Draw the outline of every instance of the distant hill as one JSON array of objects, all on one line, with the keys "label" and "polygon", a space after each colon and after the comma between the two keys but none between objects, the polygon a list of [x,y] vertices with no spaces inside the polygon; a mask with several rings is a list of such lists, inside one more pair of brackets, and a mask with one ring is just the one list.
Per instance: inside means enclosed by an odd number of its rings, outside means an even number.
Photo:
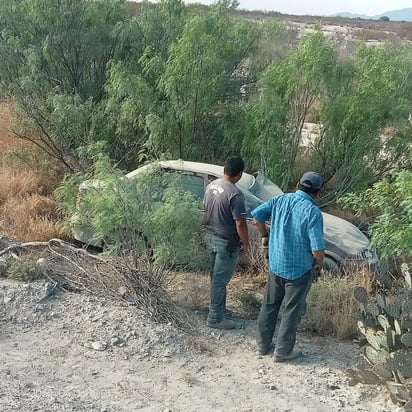
[{"label": "distant hill", "polygon": [[341,13],[334,14],[333,17],[337,17],[352,18],[353,18],[372,19],[373,17],[365,15],[358,14],[354,14],[349,12],[339,12]]},{"label": "distant hill", "polygon": [[336,17],[352,18],[373,19],[378,19],[383,16],[387,16],[392,21],[412,21],[412,8],[404,8],[406,9],[395,10],[386,12],[379,15],[371,16],[350,13],[348,12],[343,12],[333,15]]},{"label": "distant hill", "polygon": [[382,16],[386,16],[390,18],[391,21],[412,21],[412,8],[405,8],[405,9],[389,11],[378,16],[375,16],[375,18],[378,18]]}]

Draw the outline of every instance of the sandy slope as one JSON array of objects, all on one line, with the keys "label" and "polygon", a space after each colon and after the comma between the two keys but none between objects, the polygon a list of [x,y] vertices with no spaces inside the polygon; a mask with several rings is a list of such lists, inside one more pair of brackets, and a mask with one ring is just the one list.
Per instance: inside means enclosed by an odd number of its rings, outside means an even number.
[{"label": "sandy slope", "polygon": [[[114,304],[101,299],[83,294],[65,293],[54,297],[43,303],[37,303],[45,294],[46,285],[43,281],[27,284],[0,279],[0,411],[40,411],[250,411],[396,411],[400,410],[388,401],[384,391],[364,386],[349,387],[343,371],[355,362],[359,349],[356,345],[323,338],[299,337],[299,345],[306,351],[303,359],[290,364],[274,364],[270,358],[257,356],[254,343],[255,321],[245,321],[245,329],[223,332],[206,329],[202,315],[194,315],[200,332],[194,337],[175,329],[170,325],[156,325],[131,306]],[[89,347],[102,341],[107,342],[107,349],[99,351]]]}]

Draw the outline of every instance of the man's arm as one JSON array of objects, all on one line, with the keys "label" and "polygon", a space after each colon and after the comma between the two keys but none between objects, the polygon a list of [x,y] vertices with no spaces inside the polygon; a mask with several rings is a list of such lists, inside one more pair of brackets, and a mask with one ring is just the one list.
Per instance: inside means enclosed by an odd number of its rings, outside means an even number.
[{"label": "man's arm", "polygon": [[324,257],[324,249],[321,250],[313,251],[312,252],[312,253],[315,259],[315,266],[323,267]]},{"label": "man's arm", "polygon": [[236,228],[237,232],[243,245],[243,249],[246,253],[247,249],[248,251],[249,245],[248,228],[246,219],[237,219],[235,220]]},{"label": "man's arm", "polygon": [[254,219],[254,222],[256,226],[262,237],[267,237],[269,236],[267,230],[265,223],[259,222],[258,220]]}]

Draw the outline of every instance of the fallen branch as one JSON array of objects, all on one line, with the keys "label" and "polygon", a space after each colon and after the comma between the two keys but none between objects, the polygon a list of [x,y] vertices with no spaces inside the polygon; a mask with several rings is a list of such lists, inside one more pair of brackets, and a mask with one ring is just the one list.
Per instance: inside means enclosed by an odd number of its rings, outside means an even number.
[{"label": "fallen branch", "polygon": [[191,324],[188,314],[176,305],[169,296],[164,287],[164,283],[168,274],[164,268],[155,267],[150,260],[143,258],[138,262],[138,267],[126,256],[119,256],[103,257],[91,254],[86,251],[60,239],[51,239],[45,242],[12,243],[0,252],[0,257],[8,254],[18,258],[15,253],[25,251],[31,252],[35,249],[43,248],[42,252],[37,255],[41,258],[37,262],[39,269],[53,286],[68,285],[67,289],[71,288],[86,291],[92,294],[115,300],[128,301],[134,304],[136,308],[145,312],[154,320],[164,323],[170,323],[187,330]]}]

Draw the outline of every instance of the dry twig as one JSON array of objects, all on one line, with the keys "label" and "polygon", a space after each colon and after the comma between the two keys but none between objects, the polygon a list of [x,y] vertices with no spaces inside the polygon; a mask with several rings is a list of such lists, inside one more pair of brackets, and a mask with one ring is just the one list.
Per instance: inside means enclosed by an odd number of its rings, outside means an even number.
[{"label": "dry twig", "polygon": [[126,257],[103,257],[91,254],[84,249],[78,248],[60,239],[52,239],[47,242],[33,242],[12,244],[0,251],[0,257],[14,252],[25,253],[34,249],[41,249],[43,258],[47,252],[47,268],[44,273],[48,280],[70,289],[76,289],[115,300],[132,303],[140,310],[148,314],[153,320],[164,323],[171,323],[178,327],[187,329],[191,326],[188,314],[180,308],[173,302],[164,288],[164,284],[167,274],[165,268],[156,268],[148,259],[142,259],[137,267],[130,262]]}]

